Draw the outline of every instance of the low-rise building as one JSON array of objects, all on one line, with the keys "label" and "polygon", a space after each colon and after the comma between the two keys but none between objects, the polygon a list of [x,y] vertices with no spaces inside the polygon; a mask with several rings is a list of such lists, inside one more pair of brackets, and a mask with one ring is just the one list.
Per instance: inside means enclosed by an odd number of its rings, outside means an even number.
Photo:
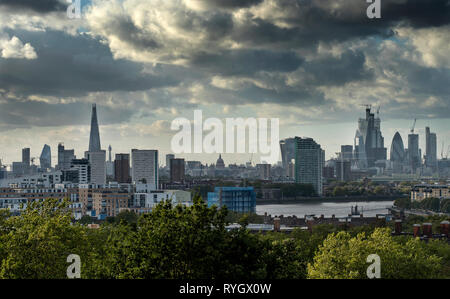
[{"label": "low-rise building", "polygon": [[450,190],[449,192],[450,186],[448,185],[435,185],[427,184],[425,185],[417,185],[412,188],[411,193],[411,201],[421,201],[428,198],[434,198],[445,199],[450,198]]},{"label": "low-rise building", "polygon": [[208,192],[208,207],[215,205],[219,207],[226,206],[229,210],[237,212],[248,213],[252,213],[256,212],[256,194],[253,187],[216,187],[214,192]]},{"label": "low-rise building", "polygon": [[144,209],[144,211],[151,211],[153,207],[160,203],[164,201],[170,200],[173,205],[177,205],[179,204],[187,206],[191,206],[193,204],[190,192],[181,190],[150,190],[149,192],[143,193],[135,193],[133,196],[133,200],[131,208],[135,208]]}]

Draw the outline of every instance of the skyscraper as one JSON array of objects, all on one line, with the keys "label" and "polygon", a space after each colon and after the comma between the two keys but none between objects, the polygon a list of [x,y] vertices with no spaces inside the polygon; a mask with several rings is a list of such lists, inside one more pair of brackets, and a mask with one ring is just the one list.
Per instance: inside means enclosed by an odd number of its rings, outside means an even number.
[{"label": "skyscraper", "polygon": [[24,165],[24,166],[29,168],[30,166],[30,148],[23,148],[22,151],[22,162]]},{"label": "skyscraper", "polygon": [[131,182],[130,173],[130,155],[128,154],[116,154],[114,163],[115,179],[118,183],[129,183]]},{"label": "skyscraper", "polygon": [[399,132],[396,132],[393,138],[390,151],[390,159],[393,164],[393,169],[394,173],[398,173],[402,172],[402,166],[405,160],[406,156],[406,152],[405,150],[403,141],[401,136]]},{"label": "skyscraper", "polygon": [[341,147],[341,151],[342,159],[346,161],[351,161],[353,158],[353,146],[351,145],[342,145]]},{"label": "skyscraper", "polygon": [[99,128],[98,124],[97,115],[96,104],[92,105],[91,126],[90,134],[89,147],[89,152],[96,152],[101,151],[100,137],[99,132]]},{"label": "skyscraper", "polygon": [[426,166],[435,169],[437,168],[437,138],[436,133],[431,133],[429,127],[426,127],[426,151],[425,162]]},{"label": "skyscraper", "polygon": [[60,142],[58,145],[58,159],[57,170],[66,170],[70,169],[71,165],[71,161],[76,158],[73,149],[69,150],[66,150],[64,145]]},{"label": "skyscraper", "polygon": [[42,150],[42,152],[40,156],[40,165],[41,169],[50,169],[51,167],[51,149],[49,145],[45,144]]},{"label": "skyscraper", "polygon": [[90,151],[85,153],[85,158],[89,161],[90,167],[90,182],[93,184],[103,185],[106,184],[106,151],[102,150],[99,151],[91,152]]},{"label": "skyscraper", "polygon": [[172,182],[176,182],[183,183],[185,180],[185,160],[183,159],[171,159],[170,162],[170,181]]},{"label": "skyscraper", "polygon": [[168,168],[170,172],[170,161],[170,160],[175,158],[175,155],[171,154],[167,154],[166,157],[166,168]]},{"label": "skyscraper", "polygon": [[61,171],[63,172],[63,177],[62,181],[67,182],[83,184],[87,184],[91,182],[91,170],[89,161],[86,159],[73,159],[71,162],[71,168],[68,170]]},{"label": "skyscraper", "polygon": [[153,189],[157,189],[159,184],[158,165],[158,150],[144,150],[132,149],[132,181],[137,184],[142,183],[150,185]]},{"label": "skyscraper", "polygon": [[315,142],[312,138],[304,138],[296,137],[295,170],[295,179],[297,183],[306,184],[312,184],[315,190],[318,195],[322,195],[323,191],[323,170],[325,159],[325,151],[321,149],[321,146]]},{"label": "skyscraper", "polygon": [[281,140],[280,143],[280,147],[282,159],[282,163],[283,167],[286,171],[289,169],[289,162],[290,164],[294,158],[295,160],[295,138],[287,138],[289,139]]},{"label": "skyscraper", "polygon": [[360,160],[358,164],[359,168],[364,168],[364,166],[370,167],[374,166],[377,160],[387,160],[387,150],[384,146],[384,139],[381,132],[381,121],[379,117],[375,117],[374,113],[371,113],[371,109],[369,105],[366,109],[366,118],[364,119],[360,118],[358,122],[358,129],[355,138],[355,150],[357,155]]},{"label": "skyscraper", "polygon": [[417,134],[412,133],[408,135],[408,150],[409,162],[411,169],[411,170],[414,174],[419,166],[420,166],[421,162],[421,158],[419,147],[419,135]]}]

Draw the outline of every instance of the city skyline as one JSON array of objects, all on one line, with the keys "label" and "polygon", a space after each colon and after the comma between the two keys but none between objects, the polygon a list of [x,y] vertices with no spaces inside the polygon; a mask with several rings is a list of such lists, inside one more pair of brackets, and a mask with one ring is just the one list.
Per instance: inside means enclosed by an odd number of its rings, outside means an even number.
[{"label": "city skyline", "polygon": [[[177,154],[176,158],[184,158],[187,160],[197,160],[208,164],[215,163],[219,154],[229,159],[225,164],[245,164],[250,157],[253,161],[253,165],[264,161],[258,161],[259,154],[253,154],[249,153],[239,154],[214,153],[212,154]],[[97,120],[97,115],[96,104],[94,103],[90,114],[91,122],[89,126],[88,139],[84,147],[78,148],[68,145],[69,143],[61,141],[56,143],[62,143],[68,148],[72,148],[75,152],[75,156],[82,157],[89,147],[92,142],[99,144],[102,130],[102,123]],[[336,153],[340,152],[341,145],[354,145],[354,141],[345,143],[337,144],[333,146],[336,150],[332,152],[328,151],[327,147],[320,139],[315,136],[297,134],[279,139],[282,140],[289,138],[299,137],[306,138],[314,138],[325,150],[326,160],[336,157]],[[21,149],[30,147],[31,155],[37,161],[39,157],[38,150],[33,147],[37,146],[28,145],[18,149],[17,159],[13,159],[8,164],[8,160],[1,156],[0,157],[3,165],[10,165],[14,161],[19,161],[22,157]],[[424,158],[426,149],[426,127],[421,128],[416,125],[414,133],[419,134],[419,147],[422,153],[422,158]],[[408,135],[411,128],[401,129],[397,127],[394,131],[400,134],[405,143],[405,148],[407,148]],[[170,150],[166,152],[157,147],[149,148],[160,151],[159,162],[160,166],[164,166],[166,162],[165,157],[166,154],[173,154]],[[118,154],[125,153],[130,154],[132,149],[137,147],[130,145],[128,149],[122,146],[126,150],[115,150],[115,143],[112,142],[113,153]],[[434,131],[437,135],[438,144],[437,149],[437,158],[441,159],[442,142],[439,132]],[[386,140],[387,156],[389,160],[390,154],[391,144],[393,137],[388,136]],[[56,150],[52,152],[53,161],[57,161],[57,152]],[[445,140],[443,151],[445,158],[448,146]],[[384,134],[385,122],[382,120],[381,131]],[[354,137],[347,136],[346,140],[354,139]],[[50,145],[51,149],[57,149],[57,146]],[[281,152],[278,161],[282,162]],[[57,162],[53,162],[52,166],[56,166]],[[357,127],[357,120],[355,123],[355,127]],[[173,135],[177,132],[173,130]],[[362,115],[358,118],[364,118]],[[170,137],[167,142],[170,143]],[[147,148],[138,148],[142,150]],[[208,157],[206,160],[202,157]],[[433,127],[430,128],[433,132]],[[420,126],[420,119],[418,122]]]},{"label": "city skyline", "polygon": [[[392,138],[398,129],[405,141],[414,118],[418,119],[417,128],[420,135],[420,147],[425,150],[424,130],[427,125],[437,134],[438,159],[443,141],[450,140],[449,120],[450,42],[450,26],[445,1],[383,0],[381,19],[368,19],[366,15],[367,2],[358,0],[336,1],[294,1],[278,0],[232,1],[226,5],[219,1],[173,0],[134,0],[82,1],[83,9],[80,19],[67,18],[65,1],[55,0],[40,2],[26,0],[21,2],[0,1],[0,156],[7,165],[20,159],[20,148],[31,147],[33,157],[38,157],[43,144],[49,144],[54,150],[59,142],[63,142],[81,157],[89,137],[89,107],[96,102],[102,111],[99,117],[103,145],[112,144],[114,153],[129,152],[131,148],[159,149],[162,156],[170,152],[170,122],[177,117],[192,119],[193,110],[203,110],[206,117],[257,117],[280,118],[280,139],[297,136],[314,138],[326,151],[327,160],[338,152],[341,144],[352,144],[361,105],[381,106],[382,130],[388,152]],[[214,155],[179,155],[188,160],[200,160],[211,163],[218,158]],[[224,155],[225,161],[247,162],[251,155]]]}]

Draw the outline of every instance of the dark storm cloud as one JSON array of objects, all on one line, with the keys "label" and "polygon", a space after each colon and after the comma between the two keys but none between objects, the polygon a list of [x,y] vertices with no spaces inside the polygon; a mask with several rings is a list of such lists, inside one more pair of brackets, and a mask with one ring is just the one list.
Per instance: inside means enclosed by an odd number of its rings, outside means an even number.
[{"label": "dark storm cloud", "polygon": [[366,61],[364,53],[360,51],[346,51],[339,57],[330,57],[320,58],[307,63],[303,67],[303,71],[308,74],[307,79],[303,82],[306,84],[326,86],[344,85],[349,82],[356,81],[374,79],[374,74],[372,70],[368,70],[365,66],[365,61]]},{"label": "dark storm cloud", "polygon": [[[330,42],[343,41],[356,38],[364,38],[370,36],[379,36],[385,39],[394,35],[393,26],[400,24],[409,25],[415,27],[428,27],[445,25],[450,23],[450,5],[448,0],[406,0],[402,2],[394,0],[382,0],[381,19],[368,19],[366,12],[368,5],[366,1],[356,0],[341,1],[333,0],[279,0],[273,2],[273,14],[267,15],[264,19],[249,14],[246,22],[232,33],[232,38],[244,44],[257,45],[271,45],[277,47],[286,47],[311,48],[315,47],[319,41]],[[280,23],[288,24],[289,28],[276,25]]]},{"label": "dark storm cloud", "polygon": [[400,60],[401,66],[397,71],[400,74],[407,79],[410,84],[412,94],[419,96],[436,96],[441,98],[447,102],[447,107],[450,107],[450,69],[446,68],[434,68],[422,66],[404,60]]},{"label": "dark storm cloud", "polygon": [[193,67],[199,68],[212,74],[219,74],[228,76],[251,75],[260,71],[277,72],[290,72],[294,71],[299,67],[303,60],[294,53],[285,51],[283,52],[279,52],[259,50],[229,50],[215,54],[203,53],[199,52],[194,54],[190,61]]},{"label": "dark storm cloud", "polygon": [[403,3],[390,0],[392,1],[382,1],[382,18],[387,22],[404,21],[414,27],[442,26],[450,23],[450,0],[407,0]]},{"label": "dark storm cloud", "polygon": [[265,0],[195,0],[202,4],[208,7],[226,8],[229,9],[241,8],[245,8],[257,5],[263,2]]},{"label": "dark storm cloud", "polygon": [[13,33],[22,40],[29,42],[35,48],[38,58],[33,60],[15,59],[0,59],[0,86],[5,89],[21,95],[28,95],[32,94],[58,96],[64,97],[85,95],[89,92],[104,91],[135,91],[174,85],[179,84],[178,80],[170,76],[154,74],[143,74],[141,64],[123,60],[115,60],[107,46],[88,36],[71,36],[61,32],[52,31],[42,32],[17,32]]},{"label": "dark storm cloud", "polygon": [[0,0],[0,7],[5,7],[16,10],[21,10],[26,9],[41,13],[44,13],[56,11],[63,11],[67,9],[67,3],[57,0]]},{"label": "dark storm cloud", "polygon": [[144,32],[138,28],[136,26],[131,20],[130,18],[120,18],[116,20],[107,24],[108,30],[111,34],[116,36],[121,41],[129,43],[138,49],[143,49],[150,50],[158,48],[161,46],[156,42],[148,32]]},{"label": "dark storm cloud", "polygon": [[[70,125],[89,125],[90,111],[91,107],[89,103],[70,103],[64,104],[60,103],[56,104],[52,104],[43,102],[26,100],[19,100],[10,98],[6,95],[0,93],[0,124],[19,127],[49,126],[54,127]],[[99,120],[103,125],[120,123],[128,121],[133,114],[132,110],[127,108],[98,105],[98,112]]]}]

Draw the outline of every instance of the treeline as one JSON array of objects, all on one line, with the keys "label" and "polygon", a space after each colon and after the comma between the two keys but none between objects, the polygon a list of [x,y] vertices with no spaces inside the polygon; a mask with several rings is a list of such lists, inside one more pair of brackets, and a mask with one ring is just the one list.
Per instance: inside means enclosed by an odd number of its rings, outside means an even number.
[{"label": "treeline", "polygon": [[450,199],[428,198],[421,201],[413,201],[409,198],[403,198],[401,199],[397,199],[394,203],[394,205],[400,208],[407,209],[418,209],[427,210],[439,213],[439,212],[444,213],[450,213]]},{"label": "treeline", "polygon": [[[114,279],[137,278],[228,279],[279,279],[326,278],[366,278],[367,263],[366,259],[369,254],[378,254],[381,259],[381,278],[450,278],[449,269],[450,248],[446,241],[423,242],[417,239],[391,237],[390,228],[377,228],[369,226],[343,230],[330,226],[314,227],[313,233],[297,229],[290,234],[278,233],[254,234],[243,228],[230,231],[226,230],[229,214],[226,209],[209,208],[198,196],[191,207],[173,206],[168,202],[161,203],[151,213],[142,215],[138,219],[126,215],[106,221],[97,229],[91,229],[79,223],[74,223],[67,202],[59,202],[53,199],[30,203],[20,216],[11,216],[5,211],[0,211],[0,278],[65,278],[68,265],[66,258],[72,253],[81,257],[81,277]],[[245,226],[248,221],[248,215],[239,221]]]}]

